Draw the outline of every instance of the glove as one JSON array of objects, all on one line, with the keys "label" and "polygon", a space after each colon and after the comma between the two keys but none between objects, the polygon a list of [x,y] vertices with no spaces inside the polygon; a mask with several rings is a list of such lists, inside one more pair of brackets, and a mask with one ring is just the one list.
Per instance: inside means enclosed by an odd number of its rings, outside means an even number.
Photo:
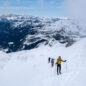
[{"label": "glove", "polygon": [[67,60],[64,60],[65,63]]}]

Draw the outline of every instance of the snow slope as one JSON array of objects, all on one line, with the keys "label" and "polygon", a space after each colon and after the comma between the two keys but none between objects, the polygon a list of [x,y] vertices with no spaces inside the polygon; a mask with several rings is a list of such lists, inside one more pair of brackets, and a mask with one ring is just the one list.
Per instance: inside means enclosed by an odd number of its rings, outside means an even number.
[{"label": "snow slope", "polygon": [[[0,86],[85,86],[86,84],[85,79],[86,81],[86,71],[85,66],[86,68],[86,60],[85,56],[86,56],[85,50],[86,52],[86,38],[82,38],[84,39],[81,39],[73,45],[71,47],[65,48],[65,43],[64,45],[57,42],[53,47],[46,46],[42,46],[36,49],[35,49],[28,51],[24,51],[8,54],[6,54],[2,52],[0,52]],[[51,64],[48,63],[48,58],[49,56],[55,58],[55,61],[59,55],[61,55],[63,59],[67,59],[67,65],[66,63],[62,63],[62,75],[57,76],[56,71],[56,64],[52,69]],[[67,71],[66,68],[66,64],[67,66]]]}]

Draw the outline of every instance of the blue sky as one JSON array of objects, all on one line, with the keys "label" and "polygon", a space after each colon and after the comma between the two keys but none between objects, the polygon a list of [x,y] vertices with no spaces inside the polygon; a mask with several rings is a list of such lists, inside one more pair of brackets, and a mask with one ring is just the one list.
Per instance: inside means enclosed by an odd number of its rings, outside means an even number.
[{"label": "blue sky", "polygon": [[28,15],[43,16],[50,16],[48,17],[55,16],[64,16],[65,15],[64,12],[63,1],[65,0],[0,0],[0,14],[24,14]]}]

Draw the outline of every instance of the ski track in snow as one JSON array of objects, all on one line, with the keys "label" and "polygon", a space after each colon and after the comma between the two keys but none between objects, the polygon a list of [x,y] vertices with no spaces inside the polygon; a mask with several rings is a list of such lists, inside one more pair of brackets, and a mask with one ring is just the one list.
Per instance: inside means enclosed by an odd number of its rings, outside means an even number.
[{"label": "ski track in snow", "polygon": [[[2,52],[0,52],[0,86],[81,86],[86,85],[86,81],[85,83],[86,77],[85,78],[86,72],[86,68],[85,70],[86,64],[86,57],[85,59],[86,53],[85,54],[86,48],[86,39],[84,38],[77,42],[73,45],[71,47],[65,48],[64,45],[59,44],[59,43],[53,46],[54,47],[45,46],[45,47],[43,46],[39,47],[39,48],[28,51],[24,51],[8,54],[6,54]],[[66,63],[62,63],[62,75],[57,76],[56,69],[56,65],[52,68],[50,63],[48,63],[48,58],[49,56],[55,58],[55,62],[59,55],[61,55],[63,60],[67,59],[67,72],[66,69]]]}]

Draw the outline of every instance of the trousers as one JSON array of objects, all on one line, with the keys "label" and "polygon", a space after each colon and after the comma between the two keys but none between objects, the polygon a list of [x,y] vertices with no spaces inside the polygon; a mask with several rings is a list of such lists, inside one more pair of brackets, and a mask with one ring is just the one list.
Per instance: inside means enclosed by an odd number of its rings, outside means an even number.
[{"label": "trousers", "polygon": [[57,74],[61,74],[61,64],[57,64]]}]

